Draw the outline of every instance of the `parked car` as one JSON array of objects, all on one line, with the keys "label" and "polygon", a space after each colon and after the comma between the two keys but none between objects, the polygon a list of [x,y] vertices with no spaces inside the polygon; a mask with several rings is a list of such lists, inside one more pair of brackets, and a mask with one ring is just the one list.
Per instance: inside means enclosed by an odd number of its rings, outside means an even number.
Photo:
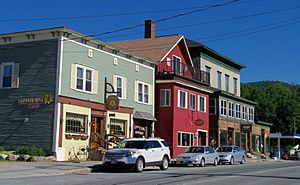
[{"label": "parked car", "polygon": [[219,161],[218,155],[214,150],[214,149],[209,146],[191,146],[183,153],[182,153],[176,157],[176,164],[181,165],[190,165],[203,167],[204,166],[207,164],[213,164],[215,167],[218,163],[218,159]]},{"label": "parked car", "polygon": [[123,140],[118,148],[109,150],[106,152],[103,158],[103,164],[104,168],[113,168],[113,167],[117,168],[122,166],[131,167],[137,172],[141,172],[145,166],[159,166],[161,170],[167,170],[169,165],[170,159],[170,151],[169,147],[163,139],[157,138],[132,138],[130,139]]},{"label": "parked car", "polygon": [[238,163],[243,164],[245,161],[245,151],[240,149],[240,147],[238,146],[221,146],[217,148],[216,152],[218,153],[219,157],[219,163],[223,164],[228,163],[231,165],[235,163],[236,162],[240,162]]}]

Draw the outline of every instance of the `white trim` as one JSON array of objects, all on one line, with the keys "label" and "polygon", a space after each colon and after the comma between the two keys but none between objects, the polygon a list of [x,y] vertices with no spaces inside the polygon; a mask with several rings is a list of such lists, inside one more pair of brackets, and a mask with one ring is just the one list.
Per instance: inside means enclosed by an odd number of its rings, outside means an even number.
[{"label": "white trim", "polygon": [[116,87],[113,87],[117,89],[114,89],[117,93],[118,81],[117,79],[120,78],[121,79],[121,83],[122,87],[121,86],[122,90],[122,94],[120,95],[123,97],[117,97],[120,99],[126,99],[124,97],[124,93],[127,93],[125,92],[124,91],[124,84],[125,86],[124,81],[125,77],[118,75],[114,75],[116,79],[114,80],[116,80],[115,84],[116,82]]},{"label": "white trim", "polygon": [[59,96],[61,93],[61,84],[62,66],[63,44],[62,39],[60,36],[58,39],[57,58],[56,77],[56,83],[55,100],[54,119],[53,139],[52,148],[52,152],[53,150],[56,154],[58,151],[59,134],[60,122],[60,110],[61,112],[60,105],[62,105],[58,102]]},{"label": "white trim", "polygon": [[[192,141],[191,145],[187,146],[178,145],[180,144],[178,143],[177,143],[177,147],[187,147],[194,146],[195,143],[194,142],[195,133],[193,132],[179,131],[178,130],[176,134],[177,136],[177,140],[178,142],[178,133],[179,133],[183,134],[181,133],[190,134],[192,135],[192,140],[190,141]],[[182,136],[181,134],[181,138],[182,140]]]},{"label": "white trim", "polygon": [[112,56],[118,58],[125,60],[132,63],[137,64],[141,66],[146,67],[146,68],[154,70],[154,68],[146,65],[144,64],[139,63],[124,57],[114,54],[101,50],[85,44],[69,39],[65,37],[63,37],[65,40],[75,43],[79,45],[84,46],[88,48],[94,49],[96,51],[104,53]]},{"label": "white trim", "polygon": [[[200,130],[200,132],[205,132],[206,134],[206,139],[205,144],[206,142],[205,146],[208,146],[208,131],[206,130],[201,129],[197,129],[197,134]],[[199,145],[199,136],[198,134],[197,141],[198,147]]]},{"label": "white trim", "polygon": [[[138,80],[136,81],[137,83],[137,102],[143,104],[148,105],[152,104],[150,102],[150,89],[151,91],[150,86],[152,86],[148,83]],[[147,85],[148,87],[148,103],[145,103],[144,100],[144,96],[145,92],[144,91],[144,86]],[[139,101],[139,91],[138,87],[139,89],[139,84],[142,84],[143,96],[143,101]],[[152,96],[152,100],[154,103],[154,99]],[[153,90],[153,87],[152,88]],[[152,95],[153,97],[153,94]]]},{"label": "white trim", "polygon": [[[178,104],[177,102],[178,108],[187,109],[188,109],[188,93],[185,91],[178,89]],[[180,92],[183,92],[185,95],[185,106],[183,107],[180,106]]]},{"label": "white trim", "polygon": [[[202,95],[198,95],[198,110],[199,112],[206,113],[206,108],[207,102],[206,97]],[[200,101],[202,97],[204,101],[204,108],[203,106],[204,110],[205,111],[201,111],[200,108]]]},{"label": "white trim", "polygon": [[[227,101],[223,99],[220,99],[219,106],[219,115],[225,117],[227,117]],[[224,101],[225,103],[225,114],[222,114],[222,110],[221,112],[222,106],[221,105],[222,103],[220,102]]]},{"label": "white trim", "polygon": [[[94,86],[93,82],[93,78],[95,70],[96,69],[90,68],[92,67],[87,67],[87,66],[76,63],[75,66],[76,81],[75,82],[75,88],[74,90],[81,92],[92,94],[93,94],[93,86]],[[82,89],[77,89],[77,71],[78,67],[83,69],[83,79],[82,77],[83,83],[83,89],[81,90]],[[92,76],[90,82],[91,80],[91,91],[84,90],[86,89],[86,70],[90,70],[92,72]]]},{"label": "white trim", "polygon": [[[153,74],[152,85],[152,106],[151,104],[152,108],[152,112],[153,110],[152,114],[155,118],[155,102],[156,98],[154,97],[156,97],[155,90],[156,87],[155,82],[155,75],[156,77],[155,72],[155,70],[153,70]],[[154,132],[155,135],[155,130],[153,130]],[[170,100],[171,102],[171,98],[170,96]],[[153,125],[155,124],[153,121]]]},{"label": "white trim", "polygon": [[175,47],[176,47],[183,37],[182,35],[177,41],[165,55],[161,58],[160,62],[162,62],[162,60],[166,58]]},{"label": "white trim", "polygon": [[[235,111],[235,106],[234,102],[230,101],[228,103],[228,117],[233,118],[235,118],[235,112],[234,109]],[[232,112],[232,116],[229,115],[230,109],[230,104],[232,104],[232,110],[231,108]]]},{"label": "white trim", "polygon": [[[159,103],[160,107],[171,107],[171,89],[161,89],[159,90],[160,92],[160,96]],[[162,99],[161,94],[162,91],[167,92],[168,90],[169,94],[169,97],[170,95],[169,100],[169,104],[162,105],[161,102],[161,97]]]}]

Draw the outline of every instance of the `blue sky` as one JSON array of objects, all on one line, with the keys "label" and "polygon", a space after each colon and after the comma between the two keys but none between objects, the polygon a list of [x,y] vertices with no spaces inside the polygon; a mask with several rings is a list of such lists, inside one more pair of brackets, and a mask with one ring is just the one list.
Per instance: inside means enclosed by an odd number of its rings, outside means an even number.
[{"label": "blue sky", "polygon": [[[241,71],[241,82],[250,82],[266,80],[278,81],[282,81],[290,83],[300,84],[300,1],[296,0],[241,0],[229,5],[213,8],[203,11],[157,23],[156,25],[157,35],[183,34],[186,37],[204,44],[230,58],[244,64],[248,67]],[[203,6],[218,4],[230,1],[231,0],[190,0],[186,1],[178,0],[145,0],[141,1],[125,0],[104,1],[94,0],[75,0],[71,1],[53,0],[49,1],[33,0],[12,0],[1,2],[0,21],[0,33],[5,33],[37,29],[60,26],[65,26],[88,35],[101,33],[139,24],[143,24],[144,20],[151,19],[156,20],[198,9]],[[99,36],[95,38],[105,41],[111,41],[135,39],[143,39],[143,26],[133,29],[116,33]],[[95,17],[75,19],[24,21],[11,21],[22,19],[48,18],[78,16],[88,16],[91,15]],[[216,20],[234,18],[266,12],[274,10],[279,10],[275,13],[271,13],[259,16],[254,16],[227,21],[216,22]],[[99,15],[105,15],[118,14],[121,13],[121,15],[99,17]],[[183,26],[180,28],[171,28]],[[130,13],[125,15],[122,13]]]}]

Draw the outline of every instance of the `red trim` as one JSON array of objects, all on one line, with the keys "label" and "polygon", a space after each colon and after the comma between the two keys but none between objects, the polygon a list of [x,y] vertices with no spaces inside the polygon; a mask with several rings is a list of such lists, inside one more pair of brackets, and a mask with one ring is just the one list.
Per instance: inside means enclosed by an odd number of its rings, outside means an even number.
[{"label": "red trim", "polygon": [[[59,103],[64,104],[68,104],[75,105],[79,106],[86,107],[96,110],[107,111],[105,107],[105,104],[101,103],[97,103],[83,100],[67,97],[61,96],[59,96]],[[116,112],[132,114],[134,109],[133,108],[119,107],[119,109],[113,111]]]},{"label": "red trim", "polygon": [[59,123],[60,121],[59,126],[59,136],[58,147],[62,147],[62,139],[63,125],[63,104],[59,105],[61,106],[60,113],[60,118]]}]

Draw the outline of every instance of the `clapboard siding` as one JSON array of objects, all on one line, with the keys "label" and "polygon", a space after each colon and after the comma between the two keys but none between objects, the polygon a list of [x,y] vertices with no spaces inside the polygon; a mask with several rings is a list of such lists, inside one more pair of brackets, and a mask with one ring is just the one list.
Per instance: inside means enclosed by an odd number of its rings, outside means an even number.
[{"label": "clapboard siding", "polygon": [[[48,104],[41,104],[39,108],[33,109],[28,109],[26,105],[19,105],[18,102],[19,97],[24,96],[39,96],[50,95],[54,98],[55,94],[57,55],[57,43],[53,40],[46,41],[40,41],[6,45],[0,45],[0,63],[11,62],[20,63],[19,75],[20,79],[19,88],[15,89],[0,89],[0,146],[3,146],[8,149],[14,149],[18,146],[35,146],[42,147],[47,152],[51,152],[52,145],[54,110],[54,103]],[[27,123],[24,118],[29,118]]]}]

